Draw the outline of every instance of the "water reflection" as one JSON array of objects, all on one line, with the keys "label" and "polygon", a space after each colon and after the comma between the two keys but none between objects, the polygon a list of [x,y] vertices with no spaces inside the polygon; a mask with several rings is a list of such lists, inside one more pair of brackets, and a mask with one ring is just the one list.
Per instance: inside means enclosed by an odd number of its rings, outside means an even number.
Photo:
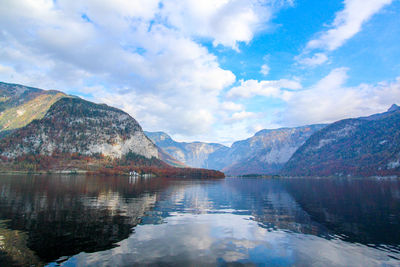
[{"label": "water reflection", "polygon": [[[0,220],[0,236],[0,261],[22,265],[41,265],[58,259],[60,264],[68,266],[122,266],[163,264],[173,266],[249,264],[273,266],[363,266],[400,265],[400,181],[396,180],[303,179],[277,180],[233,178],[213,181],[191,180],[66,177],[2,177],[0,181]],[[9,242],[17,242],[21,248],[20,256]]]},{"label": "water reflection", "polygon": [[[25,234],[24,242],[20,242],[23,249],[33,251],[37,258],[44,262],[55,260],[63,256],[73,255],[82,251],[91,252],[113,248],[116,242],[126,238],[131,234],[132,228],[138,224],[145,211],[151,208],[156,201],[154,191],[165,186],[166,180],[151,180],[133,184],[125,179],[110,178],[62,177],[34,177],[2,177],[0,184],[0,218],[4,220],[2,230],[9,229],[20,232]],[[13,261],[20,263],[31,263],[39,260],[23,261],[24,257],[17,256],[13,253],[3,250],[8,256],[9,265]]]},{"label": "water reflection", "polygon": [[311,216],[313,220],[324,224],[335,233],[340,233],[341,237],[347,241],[371,245],[387,244],[388,245],[399,245],[400,235],[400,183],[397,181],[378,181],[370,179],[363,180],[359,179],[338,179],[334,180],[324,179],[309,179],[305,180],[283,181],[286,187],[290,193],[304,210]]}]

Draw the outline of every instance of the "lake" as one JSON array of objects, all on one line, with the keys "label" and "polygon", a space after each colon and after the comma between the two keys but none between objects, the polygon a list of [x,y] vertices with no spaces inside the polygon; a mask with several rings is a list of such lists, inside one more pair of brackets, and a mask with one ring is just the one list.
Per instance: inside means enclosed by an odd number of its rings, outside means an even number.
[{"label": "lake", "polygon": [[0,176],[0,266],[121,266],[144,265],[199,266],[400,266],[400,180],[356,179],[279,179],[229,178],[218,180],[110,177],[60,176]]}]

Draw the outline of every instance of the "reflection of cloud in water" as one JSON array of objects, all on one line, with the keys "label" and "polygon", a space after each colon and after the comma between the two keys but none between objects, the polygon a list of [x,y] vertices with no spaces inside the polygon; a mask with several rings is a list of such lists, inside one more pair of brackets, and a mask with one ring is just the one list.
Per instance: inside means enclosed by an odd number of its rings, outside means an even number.
[{"label": "reflection of cloud in water", "polygon": [[[46,262],[55,260],[62,256],[74,255],[82,251],[90,252],[113,248],[115,243],[127,238],[132,232],[132,228],[138,224],[146,211],[151,209],[156,202],[157,196],[156,189],[164,187],[165,183],[158,181],[144,181],[133,186],[129,184],[126,178],[99,178],[72,176],[68,180],[58,176],[36,176],[32,177],[7,176],[0,178],[0,218],[6,220],[4,226],[0,225],[0,236],[8,236],[13,238],[3,238],[3,245],[0,244],[0,266],[11,266],[3,262],[7,262],[25,260],[29,259],[27,252],[32,251],[32,255],[39,257],[38,261]],[[17,233],[19,238],[15,238],[11,233]],[[22,252],[27,255],[20,256]]]},{"label": "reflection of cloud in water", "polygon": [[[202,185],[197,184],[183,188],[178,188],[179,196],[179,203],[184,204],[185,210],[188,212],[199,214],[205,213],[208,210],[212,209],[212,203],[209,199],[208,193]],[[176,192],[173,193],[176,194]]]},{"label": "reflection of cloud in water", "polygon": [[141,216],[143,216],[145,212],[149,210],[155,205],[157,196],[153,194],[146,193],[136,198],[126,199],[117,192],[109,191],[100,193],[97,197],[89,198],[84,198],[80,199],[83,205],[84,206],[90,208],[104,208],[108,210],[111,216],[120,215],[125,216],[127,220],[132,219],[132,223],[136,224]]},{"label": "reflection of cloud in water", "polygon": [[381,265],[383,261],[389,264],[396,264],[395,260],[391,259],[383,252],[363,245],[347,243],[338,239],[329,240],[314,236],[280,231],[269,231],[261,227],[247,216],[228,214],[182,214],[166,218],[165,224],[149,225],[140,225],[135,228],[135,233],[127,239],[120,242],[118,247],[108,251],[97,252],[91,254],[81,253],[69,259],[81,266],[127,266],[135,264],[183,264],[195,263],[199,265],[229,262],[255,263],[255,264],[287,266],[300,262],[305,266],[376,266]]},{"label": "reflection of cloud in water", "polygon": [[[223,265],[227,262],[273,266],[299,265],[304,266],[340,266],[396,264],[388,255],[399,257],[398,250],[393,250],[388,243],[378,242],[385,231],[391,234],[397,243],[398,230],[393,230],[398,224],[399,204],[392,194],[398,192],[399,185],[364,181],[347,183],[334,180],[302,180],[228,179],[215,181],[160,179],[139,179],[135,182],[125,178],[86,178],[72,177],[68,180],[56,177],[24,179],[13,177],[6,177],[0,181],[0,217],[10,220],[11,232],[4,231],[0,234],[10,236],[8,243],[10,250],[14,248],[12,241],[16,229],[26,233],[19,248],[28,248],[45,261],[50,261],[66,255],[75,255],[67,261],[65,265],[96,266],[127,266],[147,264],[194,265]],[[366,236],[380,246],[377,250],[342,237],[343,229],[349,228],[358,239]],[[367,223],[368,219],[382,228]],[[119,247],[113,248],[118,241]],[[378,218],[371,215],[383,215]]]},{"label": "reflection of cloud in water", "polygon": [[215,213],[231,213],[239,215],[251,215],[253,219],[259,222],[262,227],[269,229],[283,229],[294,232],[312,234],[327,233],[327,229],[323,226],[313,221],[307,213],[300,207],[296,201],[285,189],[278,181],[259,179],[226,179],[225,181],[204,183],[200,183],[195,181],[189,181],[172,186],[165,192],[162,192],[153,211],[147,214],[152,218],[152,223],[165,221],[160,217],[157,221],[154,217],[161,216],[165,217],[167,214],[158,211],[167,211],[169,216],[173,216],[174,212],[198,214]]}]

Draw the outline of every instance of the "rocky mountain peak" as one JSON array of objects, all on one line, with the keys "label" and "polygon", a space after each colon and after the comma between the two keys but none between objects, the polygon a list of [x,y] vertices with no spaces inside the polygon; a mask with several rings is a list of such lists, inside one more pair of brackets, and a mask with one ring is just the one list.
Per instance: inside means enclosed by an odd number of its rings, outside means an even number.
[{"label": "rocky mountain peak", "polygon": [[26,154],[32,154],[51,155],[54,153],[78,153],[84,155],[102,154],[114,158],[119,158],[129,152],[132,152],[147,158],[158,157],[158,149],[144,134],[141,127],[134,118],[121,110],[105,105],[97,104],[78,98],[62,98],[53,104],[42,119],[33,121],[26,126],[15,131],[12,135],[1,140],[0,145],[0,154],[10,158],[14,158]]},{"label": "rocky mountain peak", "polygon": [[388,112],[392,112],[400,110],[400,108],[397,104],[393,104],[388,110]]}]

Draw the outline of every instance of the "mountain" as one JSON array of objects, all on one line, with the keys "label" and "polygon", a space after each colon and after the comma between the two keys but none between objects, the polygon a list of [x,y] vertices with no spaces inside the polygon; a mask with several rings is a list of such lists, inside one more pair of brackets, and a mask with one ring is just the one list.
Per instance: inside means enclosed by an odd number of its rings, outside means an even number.
[{"label": "mountain", "polygon": [[28,124],[33,120],[43,118],[49,108],[58,100],[63,97],[67,97],[67,95],[59,91],[51,90],[44,90],[15,84],[11,84],[0,82],[0,136],[4,136],[9,133],[18,128],[20,128]]},{"label": "mountain", "polygon": [[159,158],[163,161],[167,163],[172,166],[182,168],[187,168],[188,166],[183,163],[184,162],[179,161],[166,152],[158,146],[157,146],[159,154]]},{"label": "mountain", "polygon": [[387,112],[373,115],[372,116],[338,121],[315,133],[301,146],[287,163],[282,171],[282,175],[299,176],[314,176],[349,175],[353,176],[400,175],[400,109],[397,105],[393,105]]},{"label": "mountain", "polygon": [[233,143],[231,147],[227,147],[221,144],[196,142],[189,143],[183,142],[175,142],[168,134],[161,132],[145,132],[147,136],[167,153],[189,166],[207,168],[219,170],[231,175],[256,174],[277,174],[292,155],[314,132],[319,130],[326,125],[311,125],[294,128],[284,128],[272,130],[262,130],[256,133],[253,137]]},{"label": "mountain", "polygon": [[158,146],[174,158],[188,166],[199,168],[207,168],[205,162],[210,154],[222,148],[227,148],[220,144],[215,143],[193,142],[188,143],[186,142],[177,142],[172,139],[169,135],[163,132],[147,132],[146,130],[145,134]]},{"label": "mountain", "polygon": [[[219,178],[224,176],[222,172],[201,169],[185,168],[178,168],[173,166],[183,167],[184,165],[157,147],[144,133],[137,121],[128,114],[119,109],[102,104],[93,103],[74,96],[69,96],[57,91],[47,91],[20,85],[0,83],[3,95],[2,102],[2,115],[9,114],[9,126],[3,127],[2,136],[0,140],[0,171],[57,172],[68,173],[83,172],[89,174],[125,175],[133,170],[139,173],[150,173],[158,176],[173,177],[186,177]],[[14,110],[18,114],[13,117],[10,110]],[[21,119],[27,113],[32,117]]]},{"label": "mountain", "polygon": [[158,149],[145,135],[142,130],[140,125],[128,114],[118,109],[102,104],[97,104],[78,98],[62,98],[50,107],[46,114],[42,119],[33,121],[26,126],[17,130],[10,136],[5,138],[0,141],[0,155],[10,158],[15,158],[24,154],[37,154],[50,155],[54,153],[78,153],[84,155],[102,154],[113,158],[120,157],[126,153],[131,152],[149,158],[153,157],[158,158]]},{"label": "mountain", "polygon": [[245,140],[234,142],[230,148],[223,148],[209,155],[206,164],[209,168],[221,170],[227,174],[232,175],[255,174],[277,174],[292,155],[313,133],[325,127],[325,125],[311,125],[293,128],[283,128],[270,130],[266,129],[259,131],[252,137]]}]

